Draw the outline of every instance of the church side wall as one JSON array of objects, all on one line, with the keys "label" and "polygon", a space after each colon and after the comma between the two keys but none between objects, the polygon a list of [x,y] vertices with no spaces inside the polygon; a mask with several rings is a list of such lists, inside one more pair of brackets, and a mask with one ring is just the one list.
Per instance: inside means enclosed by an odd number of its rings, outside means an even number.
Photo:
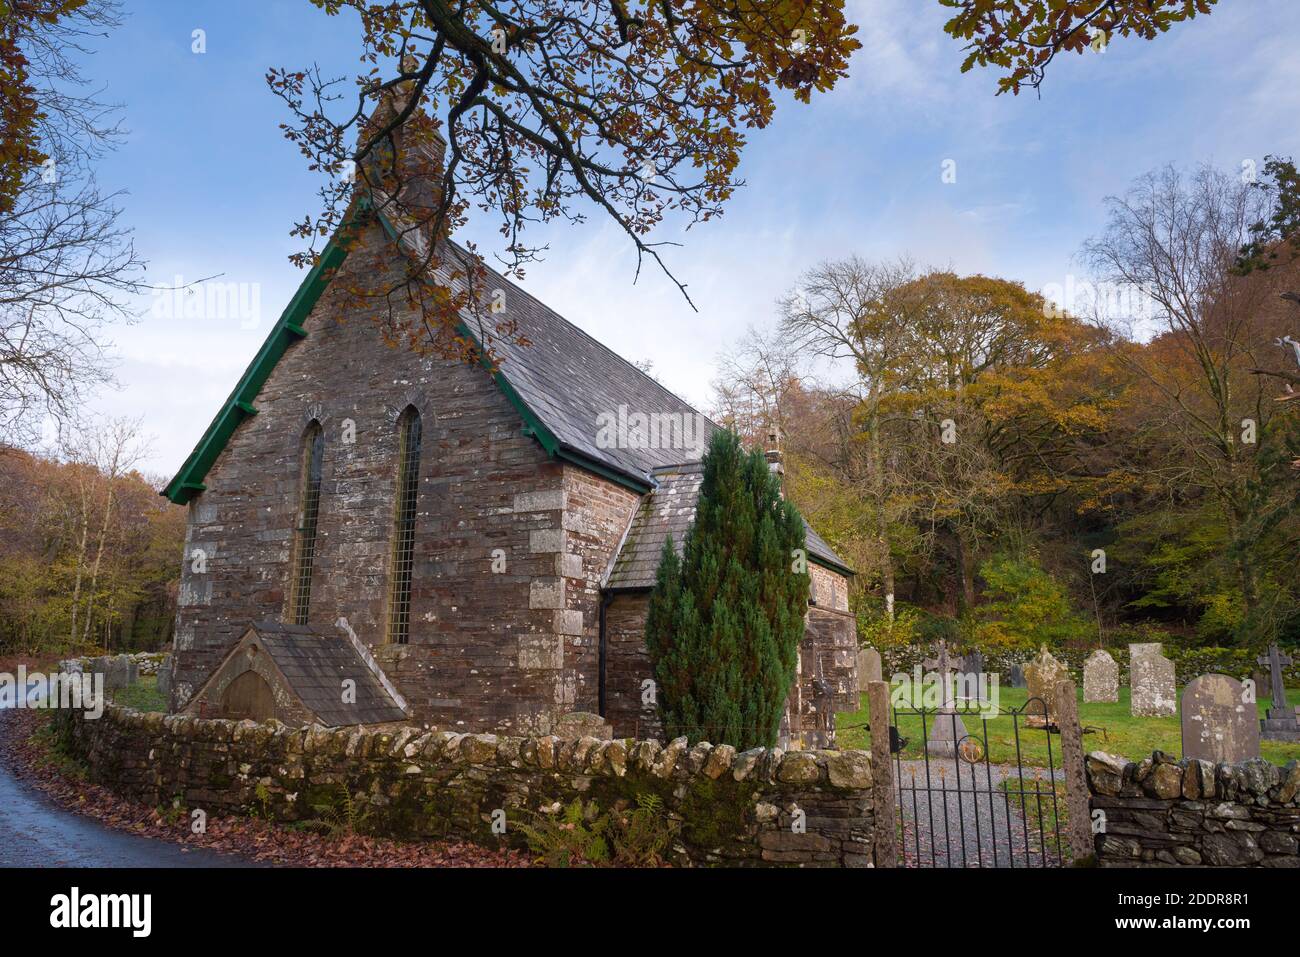
[{"label": "church side wall", "polygon": [[[308,337],[288,349],[254,402],[259,413],[239,426],[204,481],[208,489],[191,501],[178,605],[173,710],[184,705],[253,620],[287,620],[292,548],[299,501],[303,431],[313,418],[321,423],[325,438],[324,472],[309,618],[312,625],[331,629],[341,616],[368,646],[422,721],[462,730],[545,731],[557,714],[571,710],[577,687],[577,659],[558,611],[578,611],[585,622],[596,614],[579,589],[558,604],[549,585],[557,579],[557,542],[565,541],[565,469],[522,432],[521,418],[484,369],[385,346],[371,317],[344,313],[335,292],[344,282],[384,282],[373,255],[360,252],[384,241],[372,230],[305,321]],[[409,404],[420,410],[422,425],[409,645],[385,644],[393,539],[400,412]]]},{"label": "church side wall", "polygon": [[599,637],[601,586],[624,534],[641,500],[640,494],[578,467],[566,464],[564,475],[565,500],[563,554],[557,557],[557,574],[561,575],[563,612],[556,615],[556,629],[565,635],[566,670],[575,676],[574,710],[596,713],[599,708]]},{"label": "church side wall", "polygon": [[605,718],[612,724],[615,736],[662,738],[662,729],[654,702],[643,702],[642,682],[654,676],[645,641],[645,629],[649,592],[618,593],[612,600],[606,612],[607,673]]}]

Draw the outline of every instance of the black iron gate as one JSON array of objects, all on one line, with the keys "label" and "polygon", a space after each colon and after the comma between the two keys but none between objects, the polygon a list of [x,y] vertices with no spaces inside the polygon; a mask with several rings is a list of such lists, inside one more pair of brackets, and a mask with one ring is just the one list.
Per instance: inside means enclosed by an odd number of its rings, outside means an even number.
[{"label": "black iron gate", "polygon": [[991,710],[975,707],[940,709],[893,707],[891,732],[898,816],[899,864],[906,867],[1057,867],[1068,863],[1068,843],[1062,840],[1066,804],[1057,729],[1046,722],[1042,699],[1032,698],[1019,710]]}]

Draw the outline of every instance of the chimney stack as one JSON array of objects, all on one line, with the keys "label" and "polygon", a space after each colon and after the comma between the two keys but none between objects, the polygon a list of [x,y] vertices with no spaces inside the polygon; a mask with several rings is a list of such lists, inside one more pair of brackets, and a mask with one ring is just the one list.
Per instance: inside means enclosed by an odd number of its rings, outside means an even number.
[{"label": "chimney stack", "polygon": [[[370,177],[384,194],[396,190],[405,218],[432,216],[438,205],[441,190],[439,180],[445,168],[446,141],[432,125],[432,120],[417,106],[403,124],[391,132],[391,142],[387,139],[375,144],[367,160],[371,170]],[[382,93],[368,128],[367,135],[392,121],[406,109],[414,92],[415,82],[407,79]],[[419,70],[419,60],[408,53],[401,63],[404,74]],[[388,196],[376,196],[379,208],[388,207],[393,200]]]},{"label": "chimney stack", "polygon": [[765,456],[770,472],[777,476],[778,481],[781,485],[783,495],[784,489],[784,475],[783,454],[781,448],[782,433],[779,426],[774,424],[768,429]]}]

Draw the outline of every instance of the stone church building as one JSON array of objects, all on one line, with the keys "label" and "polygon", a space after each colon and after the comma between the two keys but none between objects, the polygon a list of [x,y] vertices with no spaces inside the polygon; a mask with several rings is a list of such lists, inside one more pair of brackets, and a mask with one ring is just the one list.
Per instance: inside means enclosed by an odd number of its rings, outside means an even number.
[{"label": "stone church building", "polygon": [[[338,284],[377,286],[388,278],[368,263],[383,255],[396,273],[408,251],[379,211],[369,211],[354,245],[329,244],[164,495],[189,509],[175,643],[171,710],[337,726],[401,719],[462,731],[547,732],[569,712],[599,713],[617,736],[652,736],[658,732],[643,634],[648,598],[663,540],[670,531],[679,544],[693,516],[701,479],[700,457],[714,426],[682,400],[502,276],[487,277],[524,341],[499,343],[496,369],[389,347],[375,322],[344,307]],[[857,708],[856,632],[847,597],[849,569],[810,528],[811,597],[799,668],[782,729],[785,742],[819,747],[833,742],[833,711]]]}]

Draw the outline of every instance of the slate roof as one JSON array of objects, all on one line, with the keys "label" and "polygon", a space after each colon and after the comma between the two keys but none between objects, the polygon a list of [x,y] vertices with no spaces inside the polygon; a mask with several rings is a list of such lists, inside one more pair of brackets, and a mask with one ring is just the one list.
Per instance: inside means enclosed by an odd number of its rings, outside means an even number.
[{"label": "slate roof", "polygon": [[[508,313],[527,345],[512,340],[495,342],[500,375],[515,389],[521,399],[568,450],[649,485],[653,470],[700,459],[717,425],[685,401],[490,267],[484,289],[504,289]],[[634,424],[628,441],[613,444],[598,441],[599,417],[603,414],[617,418],[621,408],[626,415],[668,416],[675,431],[670,439],[661,438],[651,447],[637,447],[651,443],[636,440]],[[461,246],[447,243],[459,257],[469,255]],[[438,281],[455,286],[444,274]]]},{"label": "slate roof", "polygon": [[[670,533],[680,555],[685,535],[693,521],[703,476],[702,464],[697,462],[656,471],[653,475],[659,486],[644,497],[615,560],[605,586],[609,590],[624,590],[648,588],[653,586],[664,542]],[[845,564],[805,520],[806,542],[810,558],[844,571],[850,571]]]},{"label": "slate roof", "polygon": [[[388,692],[374,671],[348,637],[318,631],[309,627],[265,621],[254,624],[253,629],[292,689],[323,726],[335,727],[406,720],[408,716]],[[342,701],[341,689],[344,678],[356,681],[356,702],[348,705]]]}]

